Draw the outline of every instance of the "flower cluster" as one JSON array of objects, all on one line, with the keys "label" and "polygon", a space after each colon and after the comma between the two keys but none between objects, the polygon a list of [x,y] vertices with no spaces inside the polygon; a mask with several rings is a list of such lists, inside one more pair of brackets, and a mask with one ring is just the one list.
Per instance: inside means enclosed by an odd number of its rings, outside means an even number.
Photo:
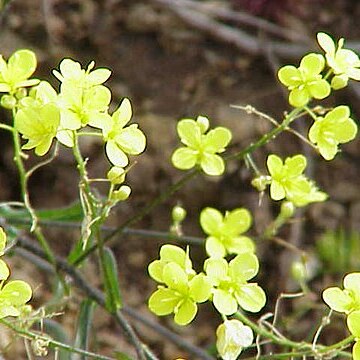
[{"label": "flower cluster", "polygon": [[357,133],[357,125],[350,117],[350,110],[348,106],[340,105],[331,110],[323,117],[317,117],[309,131],[309,138],[312,143],[317,144],[320,154],[327,160],[332,160],[338,152],[338,144],[348,142],[354,139]]},{"label": "flower cluster", "polygon": [[159,285],[157,290],[153,293],[149,299],[149,306],[150,310],[159,316],[168,315],[174,313],[174,321],[180,325],[186,325],[193,320],[197,312],[197,303],[201,303],[207,301],[211,294],[211,284],[208,278],[202,273],[196,274],[192,267],[192,263],[187,252],[178,247],[171,245],[163,245],[160,251],[160,259],[155,261],[150,264],[148,269],[151,277],[163,285]]},{"label": "flower cluster", "polygon": [[305,156],[301,155],[296,155],[285,159],[285,163],[279,156],[272,154],[267,157],[267,165],[270,175],[269,179],[266,180],[270,183],[270,196],[274,201],[285,199],[285,198],[290,201],[296,206],[304,206],[312,202],[319,202],[323,201],[327,198],[326,194],[318,190],[317,188],[303,173],[306,167],[307,163]]},{"label": "flower cluster", "polygon": [[292,65],[288,65],[281,68],[278,73],[279,80],[290,90],[289,99],[290,104],[295,107],[301,107],[307,104],[311,98],[319,99],[323,99],[330,95],[331,89],[329,83],[322,77],[321,73],[325,65],[325,60],[323,56],[319,54],[312,53],[307,55],[302,59],[298,68]]},{"label": "flower cluster", "polygon": [[347,86],[349,79],[360,80],[360,60],[358,55],[354,51],[343,48],[344,43],[344,39],[340,39],[337,46],[333,40],[328,34],[320,32],[317,36],[318,43],[325,53],[324,55],[315,53],[311,53],[307,55],[302,59],[298,68],[292,65],[287,65],[279,69],[278,76],[281,83],[288,87],[290,91],[289,96],[289,101],[290,105],[300,108],[304,107],[312,116],[315,121],[311,127],[308,136],[311,142],[316,145],[321,155],[327,160],[332,160],[338,152],[338,144],[347,143],[355,138],[357,131],[357,125],[350,117],[350,109],[346,106],[339,106],[331,110],[323,117],[317,116],[306,107],[311,99],[323,99],[330,95],[332,89],[337,90]]},{"label": "flower cluster", "polygon": [[160,250],[160,259],[149,264],[148,270],[151,277],[160,284],[157,289],[149,298],[149,309],[159,316],[167,315],[173,313],[175,322],[180,325],[186,325],[193,320],[197,312],[197,304],[208,300],[212,301],[216,309],[223,315],[231,315],[235,313],[239,306],[245,310],[257,313],[265,304],[266,298],[264,291],[255,283],[246,282],[251,279],[257,274],[259,266],[257,258],[254,253],[244,253],[238,255],[228,263],[225,259],[208,258],[204,264],[204,273],[195,273],[188,253],[175,245],[163,245]]},{"label": "flower cluster", "polygon": [[[323,99],[330,95],[332,89],[337,90],[347,86],[349,79],[360,80],[360,61],[359,57],[354,51],[343,48],[344,43],[344,39],[340,39],[337,46],[331,37],[325,33],[321,32],[317,34],[317,39],[320,47],[324,50],[325,54],[311,53],[303,57],[298,68],[292,65],[287,65],[283,67],[278,71],[278,75],[280,82],[290,89],[289,98],[289,103],[295,107],[303,107],[312,99]],[[325,75],[321,74],[325,69]]]},{"label": "flower cluster", "polygon": [[360,281],[360,273],[351,273],[346,275],[343,281],[344,289],[341,289],[337,287],[331,287],[324,290],[323,294],[323,298],[326,304],[333,310],[347,315],[347,325],[350,331],[355,337],[356,341],[353,350],[353,360],[360,360],[360,286],[359,288]]},{"label": "flower cluster", "polygon": [[360,62],[359,57],[354,51],[347,49],[343,49],[344,39],[342,38],[338,41],[337,48],[334,41],[328,34],[321,32],[317,34],[317,39],[320,46],[325,52],[325,57],[328,65],[333,71],[334,75],[331,81],[331,87],[336,90],[347,86],[349,79],[360,80]]},{"label": "flower cluster", "polygon": [[[20,316],[26,305],[25,304],[31,299],[32,293],[31,287],[25,281],[19,280],[15,280],[7,282],[6,281],[10,275],[10,271],[7,265],[4,261],[0,259],[0,319],[9,316]],[[6,244],[6,235],[3,229],[0,226],[0,256],[4,255],[4,251]]]},{"label": "flower cluster", "polygon": [[[35,155],[42,156],[48,152],[55,138],[65,146],[73,148],[84,127],[89,127],[93,131],[85,134],[101,137],[104,143],[107,157],[115,169],[110,170],[108,179],[113,186],[123,183],[125,172],[124,168],[129,164],[129,155],[138,155],[144,151],[146,144],[145,136],[136,123],[129,125],[132,115],[132,109],[130,101],[125,97],[116,111],[109,115],[108,111],[111,100],[111,91],[103,84],[111,76],[111,71],[104,68],[93,69],[95,65],[92,61],[86,69],[82,69],[80,63],[67,58],[60,62],[59,71],[53,70],[54,75],[61,82],[59,93],[47,82],[29,78],[34,72],[36,68],[36,56],[31,50],[19,50],[12,55],[7,62],[0,55],[0,92],[7,93],[1,97],[1,105],[14,110],[14,128],[27,141],[21,148],[25,150],[35,149]],[[123,185],[112,193],[111,198],[118,201],[126,199],[130,193],[130,188]],[[29,92],[23,87],[32,87]],[[119,175],[122,181],[118,181]]]},{"label": "flower cluster", "polygon": [[186,146],[176,149],[172,156],[172,162],[175,167],[182,170],[187,170],[192,168],[196,165],[199,165],[200,167],[206,174],[214,176],[223,174],[225,167],[224,160],[217,154],[224,152],[232,137],[231,131],[224,127],[217,127],[209,131],[209,122],[207,118],[203,116],[198,116],[197,120],[189,119],[180,120],[177,125],[177,131],[181,141]]}]

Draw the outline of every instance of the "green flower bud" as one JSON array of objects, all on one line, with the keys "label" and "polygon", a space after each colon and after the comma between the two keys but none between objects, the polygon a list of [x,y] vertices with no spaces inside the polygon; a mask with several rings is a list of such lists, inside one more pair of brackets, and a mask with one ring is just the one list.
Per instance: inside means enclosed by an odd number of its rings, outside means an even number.
[{"label": "green flower bud", "polygon": [[21,88],[17,89],[17,90],[15,94],[16,99],[20,100],[21,99],[27,96],[27,90],[24,88]]},{"label": "green flower bud", "polygon": [[331,81],[331,86],[334,90],[338,90],[343,88],[347,86],[349,78],[345,75],[337,75],[333,77]]},{"label": "green flower bud", "polygon": [[123,185],[117,190],[112,193],[112,199],[116,201],[123,201],[127,199],[129,197],[131,193],[131,189],[129,186],[125,185]]},{"label": "green flower bud", "polygon": [[283,219],[287,219],[293,216],[294,213],[296,208],[295,209],[295,205],[290,201],[284,201],[281,205],[280,215]]},{"label": "green flower bud", "polygon": [[120,184],[124,182],[125,180],[125,170],[122,168],[117,166],[114,166],[108,171],[107,176],[108,180],[114,185]]},{"label": "green flower bud", "polygon": [[178,205],[176,205],[172,210],[172,219],[174,223],[181,223],[185,218],[187,214],[186,210],[182,207]]},{"label": "green flower bud", "polygon": [[304,263],[299,261],[296,261],[292,263],[291,268],[291,274],[294,279],[300,283],[304,282],[307,278],[307,272],[306,267]]},{"label": "green flower bud", "polygon": [[1,98],[0,105],[6,109],[10,109],[9,110],[13,109],[16,105],[17,101],[15,97],[11,95],[3,95]]}]

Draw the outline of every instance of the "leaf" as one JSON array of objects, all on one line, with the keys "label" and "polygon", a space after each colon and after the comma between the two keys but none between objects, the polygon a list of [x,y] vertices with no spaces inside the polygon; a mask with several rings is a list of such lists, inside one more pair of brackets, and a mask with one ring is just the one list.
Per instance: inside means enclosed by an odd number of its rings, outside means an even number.
[{"label": "leaf", "polygon": [[[93,315],[95,306],[95,303],[91,299],[87,299],[82,301],[80,305],[79,311],[79,315],[77,321],[77,326],[75,336],[74,347],[79,348],[85,350],[89,350],[89,341],[91,337],[90,333],[93,319]],[[71,354],[71,360],[86,360],[86,356],[77,354]]]},{"label": "leaf", "polygon": [[112,313],[116,313],[117,310],[121,309],[122,305],[122,299],[118,277],[118,272],[117,263],[112,251],[107,247],[104,248],[103,270],[104,274],[103,275],[105,291],[105,305],[108,310]]}]

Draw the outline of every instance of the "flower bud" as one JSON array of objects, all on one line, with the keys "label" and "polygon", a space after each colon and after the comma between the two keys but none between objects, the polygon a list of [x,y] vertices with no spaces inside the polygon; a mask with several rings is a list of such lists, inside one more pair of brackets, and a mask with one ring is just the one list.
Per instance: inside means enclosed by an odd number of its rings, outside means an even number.
[{"label": "flower bud", "polygon": [[294,213],[296,208],[295,209],[295,205],[290,201],[285,201],[281,203],[280,215],[283,219],[287,219],[293,216]]},{"label": "flower bud", "polygon": [[131,193],[131,189],[129,186],[125,185],[122,186],[118,189],[120,190],[115,190],[112,194],[112,199],[116,201],[123,201],[127,199],[130,195]]},{"label": "flower bud", "polygon": [[124,182],[125,180],[125,171],[123,168],[116,166],[114,166],[108,171],[107,176],[108,180],[114,185],[120,184]]},{"label": "flower bud", "polygon": [[216,331],[217,340],[216,342],[216,346],[219,354],[223,360],[236,360],[242,351],[243,347],[247,347],[251,345],[253,341],[253,334],[251,328],[247,326],[243,325],[243,323],[235,319],[230,320],[225,320],[223,324],[219,325]]},{"label": "flower bud", "polygon": [[181,223],[185,218],[187,213],[185,209],[182,207],[178,205],[177,205],[173,207],[172,212],[172,219],[174,223]]},{"label": "flower bud", "polygon": [[27,96],[27,90],[24,88],[21,88],[17,89],[17,90],[15,94],[16,99],[20,100],[21,99]]},{"label": "flower bud", "polygon": [[348,82],[348,76],[344,74],[340,75],[337,75],[332,78],[331,82],[331,86],[334,90],[338,90],[343,88],[347,86]]},{"label": "flower bud", "polygon": [[0,105],[6,109],[10,109],[9,110],[13,109],[16,105],[17,101],[15,97],[11,95],[4,95],[1,97],[0,104]]},{"label": "flower bud", "polygon": [[291,274],[294,279],[300,283],[304,282],[307,278],[307,274],[306,267],[304,263],[299,261],[294,261],[291,266]]}]

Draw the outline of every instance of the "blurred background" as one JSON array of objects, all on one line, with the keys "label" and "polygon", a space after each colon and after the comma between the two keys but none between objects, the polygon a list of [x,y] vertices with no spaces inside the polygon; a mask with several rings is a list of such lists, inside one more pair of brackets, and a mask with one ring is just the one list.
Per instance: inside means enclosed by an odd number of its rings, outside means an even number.
[{"label": "blurred background", "polygon": [[[360,3],[352,0],[235,0],[223,1],[201,0],[1,0],[0,5],[0,53],[6,58],[18,48],[30,48],[38,55],[37,77],[49,80],[57,89],[58,83],[48,70],[58,67],[61,58],[69,57],[82,63],[84,67],[94,59],[97,67],[109,67],[113,72],[107,84],[112,91],[114,110],[124,96],[131,98],[135,119],[147,136],[147,149],[129,173],[128,182],[133,190],[130,200],[117,207],[109,222],[110,227],[118,225],[145,205],[183,175],[171,166],[170,157],[178,142],[176,134],[176,121],[184,117],[208,116],[213,126],[221,124],[230,128],[234,135],[232,150],[243,148],[271,129],[272,125],[263,119],[229,106],[249,104],[280,121],[288,109],[287,92],[276,79],[277,68],[286,64],[298,64],[301,57],[312,50],[320,51],[316,43],[316,31],[326,31],[336,39],[344,37],[348,48],[360,50]],[[270,151],[284,157],[302,152],[308,159],[308,173],[329,196],[328,202],[311,205],[299,211],[295,219],[281,230],[280,238],[303,251],[307,265],[310,294],[299,299],[285,300],[281,309],[280,330],[290,338],[310,340],[326,311],[320,297],[322,289],[332,284],[339,285],[344,273],[360,269],[360,188],[360,143],[358,139],[342,147],[342,151],[333,162],[327,163],[307,145],[291,134],[286,133],[253,154],[259,169],[265,171],[265,158]],[[183,234],[203,237],[198,220],[200,210],[206,206],[215,206],[223,211],[246,206],[253,214],[255,220],[250,235],[258,237],[278,212],[278,206],[269,201],[266,193],[259,206],[259,194],[250,186],[254,173],[241,162],[229,162],[227,174],[220,178],[197,177],[135,226],[140,229],[168,231],[171,224],[171,208],[179,202],[186,208],[188,216],[183,225]],[[164,239],[123,236],[118,238],[114,248],[119,264],[119,276],[125,303],[145,316],[168,327],[193,343],[205,348],[210,347],[215,338],[215,328],[222,320],[215,315],[210,306],[204,306],[191,326],[184,328],[175,327],[170,316],[159,320],[147,311],[146,300],[156,286],[147,276],[147,264],[158,256],[158,250]],[[77,200],[77,176],[71,154],[63,148],[56,161],[35,173],[30,182],[31,200],[35,208],[50,208],[68,205]],[[272,310],[280,292],[297,292],[301,289],[291,274],[292,262],[300,260],[299,253],[271,241],[258,243],[261,269],[257,280],[269,295],[269,302],[264,312]],[[6,134],[0,132],[0,201],[19,200],[19,190],[10,141]],[[94,323],[94,343],[99,352],[111,354],[114,349],[131,353],[111,319],[99,310]],[[14,272],[31,283],[35,290],[34,305],[50,301],[51,279],[28,263],[13,258]],[[135,327],[143,340],[165,360],[187,355],[154,331],[137,323]],[[103,177],[109,166],[100,143],[92,140],[83,143],[84,154],[89,158],[88,168],[91,177]],[[324,105],[349,104],[355,121],[359,116],[360,86],[354,84],[325,100]],[[51,244],[61,256],[67,254],[78,234],[77,229],[53,229],[46,229]],[[75,295],[64,304],[64,314],[55,318],[71,333],[80,293]],[[341,317],[335,317],[319,340],[324,343],[339,341],[344,334],[344,323]],[[9,346],[5,353],[7,359],[21,359],[21,345],[5,333],[0,336],[0,347]],[[96,262],[85,269],[92,284],[98,284]],[[306,135],[310,120],[305,118],[294,126]],[[200,262],[204,256],[202,248],[195,248],[190,252]],[[7,112],[0,110],[1,121],[7,118]],[[31,157],[28,164],[37,161]]]}]

